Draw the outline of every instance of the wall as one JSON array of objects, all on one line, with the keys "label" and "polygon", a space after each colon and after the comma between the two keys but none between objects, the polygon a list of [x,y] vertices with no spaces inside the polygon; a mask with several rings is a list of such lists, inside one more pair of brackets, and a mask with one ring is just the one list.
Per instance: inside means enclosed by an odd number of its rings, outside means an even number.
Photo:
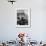
[{"label": "wall", "polygon": [[[31,38],[34,40],[38,40],[36,41],[44,40],[42,41],[46,40],[45,34],[46,36],[46,30],[45,32],[46,28],[46,20],[45,22],[46,18],[46,12],[45,14],[46,10],[46,5],[45,7],[46,4],[45,3],[46,1],[44,0],[17,0],[17,2],[13,5],[10,3],[6,1],[8,0],[0,0],[0,40],[12,40],[10,39],[15,40],[16,38],[18,33],[22,31],[27,33],[31,35]],[[16,28],[16,20],[15,9],[17,8],[31,8],[31,17],[32,21],[31,24],[32,24],[31,28]]]}]

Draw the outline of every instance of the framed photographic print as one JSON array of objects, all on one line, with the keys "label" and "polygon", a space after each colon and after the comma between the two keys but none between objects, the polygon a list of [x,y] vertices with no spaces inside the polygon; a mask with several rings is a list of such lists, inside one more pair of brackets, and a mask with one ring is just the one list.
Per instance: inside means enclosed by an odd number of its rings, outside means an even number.
[{"label": "framed photographic print", "polygon": [[31,11],[30,10],[32,9],[28,8],[16,8],[16,27],[22,27],[23,28],[32,26],[31,25],[31,20],[30,22],[31,18]]}]

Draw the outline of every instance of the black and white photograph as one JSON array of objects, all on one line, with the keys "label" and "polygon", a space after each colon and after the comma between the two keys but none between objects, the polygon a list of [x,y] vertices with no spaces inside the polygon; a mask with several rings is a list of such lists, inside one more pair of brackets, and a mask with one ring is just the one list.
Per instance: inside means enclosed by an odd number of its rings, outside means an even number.
[{"label": "black and white photograph", "polygon": [[30,16],[31,16],[30,13],[30,9],[26,8],[19,8],[21,9],[16,9],[16,26],[19,27],[30,27],[30,23],[31,25],[30,20],[31,19]]}]

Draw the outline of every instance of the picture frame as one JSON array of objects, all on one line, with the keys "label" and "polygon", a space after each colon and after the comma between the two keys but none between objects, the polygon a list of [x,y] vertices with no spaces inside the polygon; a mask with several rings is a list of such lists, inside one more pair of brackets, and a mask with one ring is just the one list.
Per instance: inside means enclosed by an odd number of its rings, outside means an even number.
[{"label": "picture frame", "polygon": [[29,8],[16,8],[16,28],[27,28],[31,27],[31,9]]}]

